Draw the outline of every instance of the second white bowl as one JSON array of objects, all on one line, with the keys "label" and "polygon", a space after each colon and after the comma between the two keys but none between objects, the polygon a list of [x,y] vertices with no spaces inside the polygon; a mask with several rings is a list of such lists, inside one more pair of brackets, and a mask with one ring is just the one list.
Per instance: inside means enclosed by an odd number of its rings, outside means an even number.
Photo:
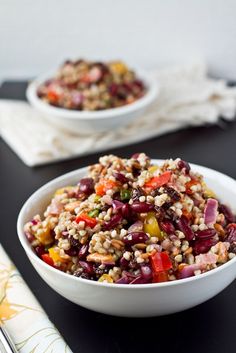
[{"label": "second white bowl", "polygon": [[43,75],[31,82],[28,87],[26,93],[27,98],[31,105],[44,114],[44,116],[56,125],[73,133],[78,133],[87,134],[95,132],[102,132],[114,130],[130,123],[131,121],[145,113],[147,109],[156,98],[159,92],[158,83],[146,73],[135,70],[137,72],[137,76],[143,81],[147,89],[145,95],[141,98],[130,104],[121,107],[97,111],[78,111],[54,107],[45,102],[37,96],[37,90],[39,86],[49,78],[55,76],[53,72]]}]

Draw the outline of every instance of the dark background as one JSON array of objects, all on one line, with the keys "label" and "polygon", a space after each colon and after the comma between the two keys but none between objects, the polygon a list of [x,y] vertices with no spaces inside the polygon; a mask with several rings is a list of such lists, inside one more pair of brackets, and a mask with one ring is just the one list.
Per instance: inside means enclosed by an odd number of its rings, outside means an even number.
[{"label": "dark background", "polygon": [[[25,200],[38,188],[50,180],[64,173],[96,162],[100,154],[92,154],[88,156],[54,164],[35,168],[30,168],[24,165],[21,161],[1,139],[0,142],[0,195],[1,199],[0,214],[1,229],[0,240],[35,295],[66,340],[74,353],[95,353],[155,352],[218,353],[222,352],[229,353],[236,353],[236,281],[221,293],[207,302],[187,311],[167,316],[148,319],[132,319],[111,317],[86,310],[64,299],[46,285],[37,274],[29,262],[17,238],[16,227],[17,216]],[[236,179],[236,122],[228,123],[221,121],[218,126],[213,126],[190,128],[129,146],[105,151],[127,158],[136,152],[144,152],[153,158],[174,158],[179,157],[188,161],[216,169]],[[0,89],[0,98],[25,99],[26,82],[5,82]]]}]

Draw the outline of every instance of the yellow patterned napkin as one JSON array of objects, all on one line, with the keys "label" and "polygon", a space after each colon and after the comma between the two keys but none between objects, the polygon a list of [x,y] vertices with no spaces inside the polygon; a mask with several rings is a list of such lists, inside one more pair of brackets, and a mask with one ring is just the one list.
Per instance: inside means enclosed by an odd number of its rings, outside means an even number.
[{"label": "yellow patterned napkin", "polygon": [[38,302],[9,258],[1,245],[0,246],[0,325],[2,324],[10,335],[20,353],[72,353],[70,349],[63,339],[59,332],[48,318],[46,314]]}]

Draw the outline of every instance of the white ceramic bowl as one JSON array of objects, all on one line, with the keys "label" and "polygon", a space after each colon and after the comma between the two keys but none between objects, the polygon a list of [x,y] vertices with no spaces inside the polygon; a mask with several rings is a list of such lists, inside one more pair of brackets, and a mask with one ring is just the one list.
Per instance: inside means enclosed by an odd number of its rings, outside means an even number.
[{"label": "white ceramic bowl", "polygon": [[147,88],[147,91],[144,96],[133,103],[122,107],[97,111],[78,111],[54,107],[40,99],[37,95],[37,87],[55,74],[52,72],[41,76],[30,83],[27,88],[26,94],[27,98],[31,105],[44,114],[45,117],[51,121],[57,126],[61,127],[73,133],[79,133],[86,134],[94,132],[103,132],[117,129],[130,123],[134,119],[142,115],[156,98],[159,91],[158,85],[155,80],[151,78],[148,74],[135,69],[138,76],[144,83]]},{"label": "white ceramic bowl", "polygon": [[[26,202],[20,212],[18,219],[17,228],[20,241],[27,255],[35,269],[48,285],[60,294],[75,303],[92,310],[111,315],[133,317],[148,317],[173,313],[187,309],[197,305],[211,298],[217,294],[230,284],[236,278],[236,257],[220,267],[195,277],[169,282],[153,284],[129,285],[102,283],[79,278],[73,276],[62,272],[46,264],[39,258],[35,254],[24,236],[23,229],[24,224],[31,219],[37,213],[42,213],[56,189],[68,185],[76,184],[86,173],[86,167],[69,173],[53,180],[42,187],[33,194]],[[204,175],[207,183],[217,194],[222,201],[229,204],[235,209],[236,203],[236,181],[231,178],[216,171],[203,167],[192,165],[192,168]],[[160,160],[155,160],[154,163],[160,163]]]}]

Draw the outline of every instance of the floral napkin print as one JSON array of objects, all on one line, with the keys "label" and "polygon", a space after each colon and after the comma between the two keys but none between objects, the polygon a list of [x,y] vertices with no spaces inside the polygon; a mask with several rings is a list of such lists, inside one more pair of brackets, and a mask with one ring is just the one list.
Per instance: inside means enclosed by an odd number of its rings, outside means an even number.
[{"label": "floral napkin print", "polygon": [[19,353],[72,353],[70,349],[63,339],[59,332],[48,318],[46,314],[30,290],[0,244],[0,325],[3,325],[13,340]]}]

